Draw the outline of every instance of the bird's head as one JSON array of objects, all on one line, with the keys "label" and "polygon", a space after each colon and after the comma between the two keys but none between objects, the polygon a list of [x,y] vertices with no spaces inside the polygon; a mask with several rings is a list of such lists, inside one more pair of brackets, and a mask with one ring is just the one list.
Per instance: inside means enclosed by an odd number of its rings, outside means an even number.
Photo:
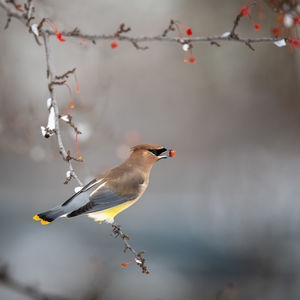
[{"label": "bird's head", "polygon": [[131,158],[144,164],[148,164],[152,166],[154,163],[161,159],[162,159],[170,157],[174,157],[176,152],[172,149],[168,149],[162,146],[153,144],[140,144],[142,145],[138,145],[131,148],[132,154],[131,153]]}]

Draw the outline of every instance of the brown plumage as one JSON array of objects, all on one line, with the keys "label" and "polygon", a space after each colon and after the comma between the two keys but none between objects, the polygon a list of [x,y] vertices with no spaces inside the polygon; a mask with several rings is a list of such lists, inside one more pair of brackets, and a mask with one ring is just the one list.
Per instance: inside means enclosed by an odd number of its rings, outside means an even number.
[{"label": "brown plumage", "polygon": [[143,194],[148,186],[150,173],[153,166],[159,159],[170,157],[161,154],[168,150],[162,146],[151,144],[144,144],[136,146],[131,149],[132,153],[128,159],[120,165],[103,173],[88,184],[80,191],[74,195],[60,206],[44,213],[40,213],[33,218],[36,220],[41,220],[45,222],[50,222],[61,216],[74,217],[82,214],[86,214],[90,217],[97,221],[105,221],[112,223],[116,215],[130,206],[138,200]]}]

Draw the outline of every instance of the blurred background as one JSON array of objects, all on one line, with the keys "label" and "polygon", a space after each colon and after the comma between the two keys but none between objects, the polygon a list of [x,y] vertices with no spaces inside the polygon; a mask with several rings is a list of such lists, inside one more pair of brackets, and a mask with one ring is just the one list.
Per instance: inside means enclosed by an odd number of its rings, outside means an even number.
[{"label": "blurred background", "polygon": [[[1,158],[0,205],[0,264],[7,264],[13,277],[23,283],[37,287],[46,292],[78,299],[98,295],[99,299],[292,299],[299,299],[300,269],[300,138],[300,52],[278,47],[272,44],[256,44],[254,52],[242,44],[225,42],[219,47],[200,43],[193,46],[196,64],[184,63],[182,46],[172,43],[144,43],[151,49],[139,52],[129,43],[120,41],[117,49],[111,50],[110,41],[97,41],[96,45],[69,38],[65,44],[51,38],[56,75],[76,67],[81,94],[76,94],[72,76],[68,81],[73,90],[75,108],[72,112],[74,122],[83,133],[79,138],[79,147],[84,163],[74,163],[76,170],[85,183],[107,168],[115,166],[128,156],[130,146],[140,143],[153,143],[176,149],[177,158],[161,161],[153,168],[148,190],[139,202],[118,216],[116,220],[131,237],[131,243],[138,250],[145,250],[150,275],[143,275],[134,264],[122,269],[119,263],[131,261],[131,254],[123,254],[121,240],[112,238],[110,225],[96,223],[84,216],[69,220],[61,219],[48,226],[42,226],[31,219],[34,214],[52,208],[72,195],[76,181],[63,185],[67,168],[58,152],[55,136],[47,140],[41,135],[40,126],[46,126],[48,116],[46,102],[48,96],[44,48],[38,46],[19,21],[12,20],[9,29],[0,31],[0,152]],[[172,17],[193,28],[193,36],[216,35],[230,30],[243,1],[149,0],[112,1],[42,0],[36,1],[36,17],[50,17],[60,29],[71,30],[76,26],[84,33],[114,33],[122,22],[132,28],[130,36],[155,35],[163,32]],[[274,17],[265,6],[265,19],[260,21],[261,30],[257,33],[248,19],[243,19],[238,29],[239,35],[248,37],[271,36],[270,29]],[[63,138],[67,149],[76,154],[74,131],[61,121]],[[69,99],[67,87],[57,87],[56,93],[61,112],[68,113]],[[0,298],[10,300],[28,299],[24,296],[0,285]],[[6,14],[0,9],[0,28],[6,25]]]}]

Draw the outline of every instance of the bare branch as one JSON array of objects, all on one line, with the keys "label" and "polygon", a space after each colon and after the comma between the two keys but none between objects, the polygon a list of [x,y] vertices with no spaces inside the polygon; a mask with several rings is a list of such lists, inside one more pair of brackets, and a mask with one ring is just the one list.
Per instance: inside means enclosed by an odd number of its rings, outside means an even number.
[{"label": "bare branch", "polygon": [[139,46],[139,44],[137,42],[133,41],[132,42],[133,46],[138,50],[146,50],[150,48],[147,46]]},{"label": "bare branch", "polygon": [[[198,42],[207,42],[209,43],[213,41],[227,41],[231,42],[231,41],[243,43],[249,42],[252,43],[272,43],[281,40],[282,38],[267,37],[265,38],[250,38],[252,39],[244,38],[237,39],[229,36],[225,37],[221,35],[220,36],[200,37],[191,37],[187,38],[175,37],[165,37],[161,35],[157,36],[144,36],[140,37],[120,36],[118,38],[119,41],[137,42],[166,42],[179,43],[183,44],[193,42],[193,43]],[[93,41],[100,40],[113,40],[115,35],[105,35],[107,34],[97,35],[83,34],[80,36],[76,35],[72,35],[73,38],[83,38],[87,40]],[[62,31],[62,35],[67,37],[70,33]],[[56,35],[53,31],[48,31],[49,35]]]},{"label": "bare branch", "polygon": [[[197,43],[206,42],[206,43],[226,41],[229,42],[237,42],[246,44],[261,43],[273,43],[282,39],[282,38],[271,37],[259,38],[236,38],[235,33],[236,27],[238,26],[238,22],[234,26],[231,31],[231,35],[225,37],[221,35],[213,36],[203,36],[183,38],[181,37],[168,37],[164,35],[166,30],[164,31],[162,35],[150,36],[132,37],[125,35],[119,34],[121,33],[127,32],[129,28],[124,28],[125,24],[121,24],[122,28],[114,34],[85,34],[81,33],[79,29],[71,31],[62,31],[62,36],[83,39],[90,41],[94,43],[98,40],[114,40],[117,33],[118,41],[125,41],[129,42],[134,45],[135,45],[141,42],[167,42],[184,44],[185,43]],[[18,11],[13,11],[4,0],[0,0],[0,5],[10,16],[16,18],[26,25],[26,16]],[[44,31],[40,28],[41,32],[45,32],[51,36],[55,36],[57,33],[51,30]]]},{"label": "bare branch", "polygon": [[214,45],[218,46],[216,47],[221,47],[221,46],[218,42],[214,41],[210,41],[212,42],[209,44]]},{"label": "bare branch", "polygon": [[230,37],[235,39],[239,39],[237,33],[236,35],[235,31],[238,26],[241,18],[242,18],[242,14],[240,13],[236,16],[233,27],[230,33]]},{"label": "bare branch", "polygon": [[55,125],[58,147],[59,147],[59,151],[64,159],[68,162],[69,168],[71,174],[76,180],[80,186],[83,186],[83,184],[75,172],[71,162],[71,159],[66,159],[70,156],[65,149],[63,144],[60,130],[59,117],[59,110],[55,97],[54,89],[52,87],[51,83],[55,82],[54,81],[54,76],[52,64],[51,49],[49,41],[49,37],[47,33],[43,32],[44,45],[45,49],[47,66],[47,76],[49,80],[49,91],[52,101],[51,103],[54,109],[55,115]]},{"label": "bare branch", "polygon": [[54,85],[64,85],[66,82],[66,80],[62,81],[51,81],[48,85],[48,89],[51,90],[52,90]]},{"label": "bare branch", "polygon": [[122,232],[121,229],[120,225],[113,223],[112,225],[113,229],[113,233],[115,236],[116,237],[120,237],[124,245],[124,253],[128,250],[133,254],[135,258],[135,262],[141,269],[143,274],[148,274],[150,273],[146,265],[145,266],[146,259],[143,257],[144,251],[141,251],[137,253],[135,249],[129,244],[130,237]]},{"label": "bare branch", "polygon": [[1,7],[5,10],[8,15],[15,18],[19,20],[24,24],[26,25],[26,18],[23,13],[22,13],[18,10],[14,9],[4,0],[0,0],[0,7]]},{"label": "bare branch", "polygon": [[174,20],[171,19],[169,24],[168,26],[164,31],[162,35],[164,37],[168,36],[167,35],[170,31],[174,31],[175,29],[174,24]]},{"label": "bare branch", "polygon": [[[72,117],[69,113],[67,116],[68,117],[68,121],[65,122],[68,123],[74,130],[76,134],[82,134],[82,132],[78,130],[78,129],[74,123],[72,121]],[[60,118],[62,117],[60,116],[59,116]]]},{"label": "bare branch", "polygon": [[65,79],[63,78],[68,78],[70,74],[74,74],[74,73],[76,70],[76,68],[73,68],[73,69],[66,72],[62,75],[60,76],[55,76],[55,79],[60,80]]},{"label": "bare branch", "polygon": [[28,0],[28,2],[26,6],[25,7],[27,10],[27,16],[26,16],[28,20],[32,19],[33,7],[33,0]]}]

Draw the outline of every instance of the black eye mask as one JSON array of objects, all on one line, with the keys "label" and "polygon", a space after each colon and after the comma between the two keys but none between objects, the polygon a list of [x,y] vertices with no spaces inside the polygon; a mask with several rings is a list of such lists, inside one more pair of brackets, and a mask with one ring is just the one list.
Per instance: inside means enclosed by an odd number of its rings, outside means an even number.
[{"label": "black eye mask", "polygon": [[164,152],[168,150],[165,148],[161,148],[163,149],[148,149],[148,151],[149,151],[155,155],[158,156]]}]

